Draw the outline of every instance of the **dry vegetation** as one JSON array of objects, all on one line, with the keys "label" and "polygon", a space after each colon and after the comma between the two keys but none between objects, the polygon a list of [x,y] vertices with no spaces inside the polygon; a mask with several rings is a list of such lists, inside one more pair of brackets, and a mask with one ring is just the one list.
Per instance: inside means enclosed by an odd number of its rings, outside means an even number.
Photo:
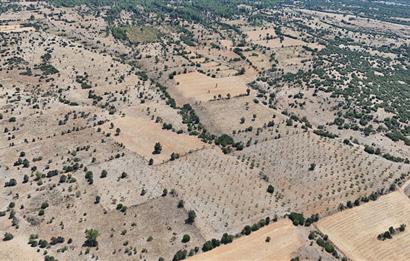
[{"label": "dry vegetation", "polygon": [[[216,1],[194,0],[192,6],[183,1],[116,1],[116,5],[94,6],[87,1],[53,0],[8,3],[0,2],[0,178],[2,183],[0,205],[0,260],[180,260],[190,257],[194,260],[387,260],[408,260],[409,230],[397,232],[400,225],[409,225],[410,164],[409,63],[410,23],[401,5],[377,3],[396,16],[387,15],[371,2],[358,2],[354,6],[341,4],[350,1],[287,1],[274,5],[269,1]],[[377,236],[390,228],[396,229],[391,239],[380,240]]]}]

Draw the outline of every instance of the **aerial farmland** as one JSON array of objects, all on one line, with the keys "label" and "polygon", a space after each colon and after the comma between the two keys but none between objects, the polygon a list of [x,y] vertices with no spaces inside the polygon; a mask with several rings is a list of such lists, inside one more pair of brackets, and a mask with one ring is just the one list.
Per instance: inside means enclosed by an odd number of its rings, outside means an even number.
[{"label": "aerial farmland", "polygon": [[410,3],[405,0],[377,1],[271,0],[193,0],[189,1],[141,0],[53,0],[49,1],[0,1],[0,224],[0,260],[148,260],[158,261],[269,260],[280,261],[319,260],[409,260],[410,218]]}]

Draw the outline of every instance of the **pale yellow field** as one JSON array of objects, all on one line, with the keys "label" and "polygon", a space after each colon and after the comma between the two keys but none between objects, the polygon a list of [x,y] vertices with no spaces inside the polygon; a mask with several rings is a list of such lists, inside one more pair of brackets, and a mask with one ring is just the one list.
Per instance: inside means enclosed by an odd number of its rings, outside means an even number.
[{"label": "pale yellow field", "polygon": [[410,260],[410,232],[408,228],[403,232],[393,235],[393,239],[388,239],[381,241],[377,239],[377,235],[387,230],[391,226],[396,228],[403,224],[410,225],[410,202],[408,198],[400,192],[393,192],[393,193],[383,196],[376,201],[368,203],[358,207],[341,212],[323,219],[318,222],[317,226],[323,233],[327,234],[332,242],[349,258],[353,260]]},{"label": "pale yellow field", "polygon": [[[124,144],[124,146],[130,150],[135,152],[148,160],[152,158],[155,164],[169,160],[172,153],[179,153],[181,156],[191,151],[194,151],[203,148],[205,144],[195,137],[182,134],[177,134],[174,132],[162,129],[160,125],[146,119],[138,117],[128,116],[116,119],[113,122],[115,127],[113,129],[109,129],[109,124],[104,125],[104,130],[111,133],[111,136],[116,142]],[[156,141],[160,143],[162,147],[162,152],[158,155],[152,155]],[[120,128],[121,132],[118,136],[114,135],[117,128]]]},{"label": "pale yellow field", "polygon": [[[202,104],[196,107],[195,110],[200,118],[203,119],[202,122],[206,128],[216,134],[231,133],[235,131],[243,130],[249,127],[257,128],[262,126],[273,120],[274,115],[280,116],[261,104],[254,103],[252,97],[248,96],[229,99],[231,100],[212,101]],[[241,124],[241,117],[245,121]]]},{"label": "pale yellow field", "polygon": [[245,76],[234,76],[222,78],[212,78],[198,72],[191,72],[193,73],[182,74],[175,77],[176,84],[171,90],[171,92],[175,92],[177,103],[182,103],[187,100],[202,101],[208,101],[218,97],[220,94],[222,98],[226,98],[229,93],[232,97],[237,96],[242,94],[246,94],[247,87],[246,85],[248,81]]},{"label": "pale yellow field", "polygon": [[10,241],[1,241],[0,248],[0,260],[26,261],[30,261],[41,260],[43,259],[41,253],[37,253],[36,250],[28,245],[28,238],[21,236],[16,236]]},{"label": "pale yellow field", "polygon": [[32,27],[22,27],[21,25],[17,24],[13,25],[0,25],[0,33],[12,33],[25,32],[34,30],[34,28]]},{"label": "pale yellow field", "polygon": [[274,28],[265,28],[267,29],[255,30],[251,30],[246,32],[246,34],[249,38],[252,41],[256,41],[264,38],[268,35],[270,36],[277,37],[277,36],[275,32]]},{"label": "pale yellow field", "polygon": [[[273,28],[266,28],[268,29],[255,30],[247,31],[245,32],[248,37],[249,41],[262,46],[272,48],[288,47],[295,46],[299,46],[306,45],[311,48],[316,48],[320,49],[324,47],[316,43],[307,43],[301,40],[288,37],[284,37],[284,39],[281,43],[279,38],[276,34]],[[297,37],[299,36],[292,33],[288,32],[286,33],[292,34]],[[268,39],[272,37],[274,39]]]},{"label": "pale yellow field", "polygon": [[[290,221],[286,219],[265,227],[255,232],[248,236],[245,236],[236,240],[230,244],[221,246],[213,250],[193,257],[187,260],[196,261],[206,261],[210,260],[214,261],[245,260],[263,260],[278,261],[280,260],[287,261],[294,257],[293,255],[304,243],[304,239],[302,235]],[[271,237],[270,242],[265,242],[266,237]]]}]

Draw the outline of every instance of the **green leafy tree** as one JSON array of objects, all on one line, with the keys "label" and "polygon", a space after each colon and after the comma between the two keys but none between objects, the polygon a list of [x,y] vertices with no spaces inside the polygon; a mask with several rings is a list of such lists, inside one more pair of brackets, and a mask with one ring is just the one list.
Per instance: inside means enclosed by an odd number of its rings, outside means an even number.
[{"label": "green leafy tree", "polygon": [[195,220],[196,216],[196,215],[195,211],[191,210],[188,213],[188,217],[185,221],[186,224],[193,224]]},{"label": "green leafy tree", "polygon": [[98,244],[97,239],[100,234],[98,230],[94,229],[86,229],[85,234],[86,240],[84,244],[85,246],[92,247],[96,247]]}]

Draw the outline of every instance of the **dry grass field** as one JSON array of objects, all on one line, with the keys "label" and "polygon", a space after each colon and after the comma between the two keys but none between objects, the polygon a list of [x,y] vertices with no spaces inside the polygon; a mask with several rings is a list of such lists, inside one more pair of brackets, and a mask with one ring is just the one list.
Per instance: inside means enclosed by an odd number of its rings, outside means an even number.
[{"label": "dry grass field", "polygon": [[247,80],[242,76],[234,76],[223,78],[212,78],[197,72],[178,75],[175,78],[176,84],[170,91],[176,98],[178,104],[183,104],[189,102],[204,102],[220,98],[225,98],[229,95],[233,97],[246,94],[247,86],[246,87]]},{"label": "dry grass field", "polygon": [[265,106],[254,102],[251,96],[243,96],[224,100],[212,101],[198,104],[195,108],[198,115],[202,119],[202,122],[207,129],[217,134],[224,134],[222,133],[230,134],[235,131],[236,132],[243,130],[249,127],[257,128],[266,125],[276,117],[276,114]]},{"label": "dry grass field", "polygon": [[[105,133],[111,133],[111,137],[118,143],[122,144],[128,149],[135,152],[144,157],[147,161],[152,158],[156,164],[162,163],[170,159],[172,153],[178,153],[179,155],[183,155],[193,151],[201,149],[206,145],[197,138],[183,134],[177,134],[171,131],[161,129],[160,125],[146,119],[137,117],[126,116],[112,121],[114,127],[110,130],[110,124],[104,125],[103,129]],[[155,143],[160,143],[162,147],[162,150],[160,154],[153,154]],[[121,129],[119,135],[116,135],[117,128]]]},{"label": "dry grass field", "polygon": [[377,235],[387,230],[391,226],[397,229],[401,224],[410,225],[410,199],[400,192],[395,192],[384,196],[376,201],[326,217],[318,222],[317,227],[324,233],[328,235],[332,242],[344,252],[346,256],[353,260],[410,260],[410,249],[407,247],[410,243],[410,233],[407,228],[405,231],[393,236],[393,238],[382,241],[377,239]]},{"label": "dry grass field", "polygon": [[18,24],[14,24],[16,25],[0,25],[0,33],[18,33],[25,32],[34,31],[34,28],[30,27],[24,27]]},{"label": "dry grass field", "polygon": [[[404,1],[385,2],[360,1],[352,5],[346,1],[293,1],[188,1],[113,1],[52,0],[48,1],[0,1],[0,261],[19,260],[141,260],[178,261],[189,258],[193,260],[345,260],[410,260],[408,230],[383,241],[376,236],[390,228],[409,223],[410,166],[408,85],[409,22]],[[303,214],[306,220],[297,227],[290,222],[291,212]],[[316,242],[327,234],[337,252]],[[235,240],[226,246],[226,237]]]},{"label": "dry grass field", "polygon": [[13,241],[3,242],[2,243],[0,247],[1,259],[4,260],[28,261],[34,261],[41,260],[42,257],[41,254],[36,252],[35,249],[31,248],[27,243],[26,238],[22,236],[19,236],[15,238],[14,237]]}]

